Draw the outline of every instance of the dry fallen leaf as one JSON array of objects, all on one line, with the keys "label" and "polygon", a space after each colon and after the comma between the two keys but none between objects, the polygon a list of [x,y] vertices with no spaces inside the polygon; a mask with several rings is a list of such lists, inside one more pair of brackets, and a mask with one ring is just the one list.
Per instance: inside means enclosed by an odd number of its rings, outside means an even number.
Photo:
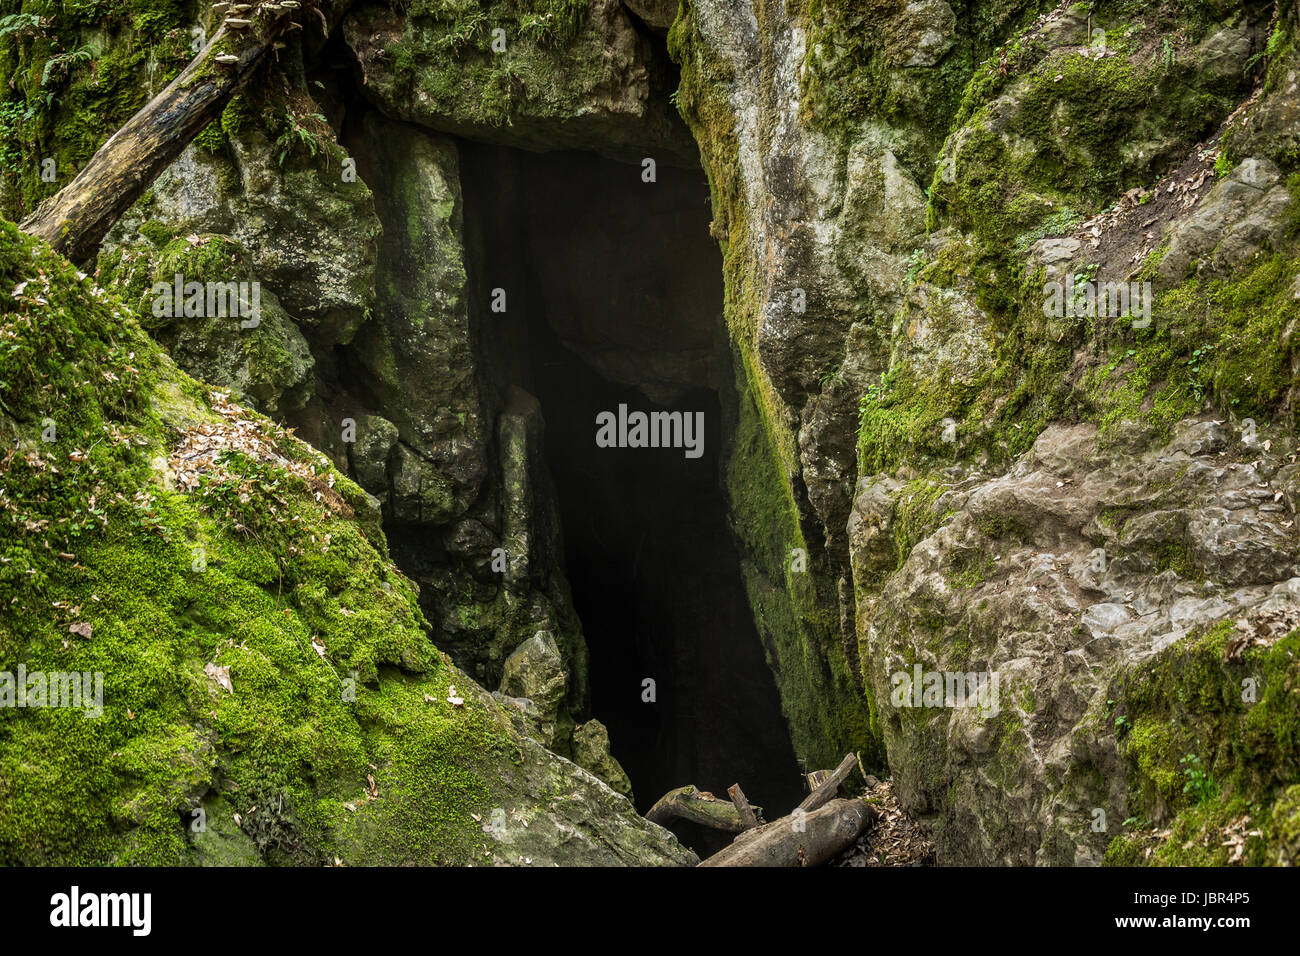
[{"label": "dry fallen leaf", "polygon": [[78,622],[73,624],[69,625],[69,632],[88,639],[92,636],[93,630],[92,626],[88,623],[84,622]]},{"label": "dry fallen leaf", "polygon": [[454,706],[460,706],[464,704],[464,699],[458,696],[457,697],[455,686],[450,684],[447,701]]},{"label": "dry fallen leaf", "polygon": [[229,665],[218,666],[214,663],[210,662],[204,666],[204,673],[216,682],[230,693],[233,693],[233,688],[230,676],[230,669]]}]

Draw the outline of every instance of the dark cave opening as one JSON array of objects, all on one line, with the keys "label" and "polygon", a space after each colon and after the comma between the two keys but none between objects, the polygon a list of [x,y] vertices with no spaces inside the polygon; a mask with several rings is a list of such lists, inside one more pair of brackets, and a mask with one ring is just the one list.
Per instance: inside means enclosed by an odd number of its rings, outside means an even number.
[{"label": "dark cave opening", "polygon": [[[708,231],[708,188],[702,170],[658,167],[655,183],[644,183],[639,166],[581,153],[535,153],[462,143],[461,171],[471,284],[478,289],[480,350],[498,388],[519,384],[539,399],[545,424],[545,454],[558,499],[569,584],[588,647],[591,713],[608,727],[613,751],[632,781],[637,808],[644,813],[666,791],[690,783],[722,796],[735,781],[774,818],[799,801],[803,787],[773,678],[748,606],[738,551],[728,525],[722,473],[735,414],[730,346],[722,323],[721,255]],[[688,457],[686,448],[597,447],[597,414],[630,411],[703,413],[703,447],[698,457]],[[702,852],[730,842],[723,834],[680,823],[672,829]],[[493,314],[487,304],[495,287],[507,290],[507,310]],[[655,702],[643,701],[646,679],[654,680]]]}]

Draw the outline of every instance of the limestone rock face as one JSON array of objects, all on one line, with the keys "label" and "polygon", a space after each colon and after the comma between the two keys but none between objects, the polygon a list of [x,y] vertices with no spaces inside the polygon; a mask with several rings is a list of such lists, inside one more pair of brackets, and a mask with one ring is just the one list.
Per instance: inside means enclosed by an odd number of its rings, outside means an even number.
[{"label": "limestone rock face", "polygon": [[[860,602],[859,628],[900,797],[908,809],[933,828],[945,859],[1021,865],[1099,863],[1126,816],[1130,796],[1114,725],[1098,716],[1114,709],[1115,682],[1123,675],[1141,675],[1158,655],[1222,622],[1248,629],[1259,620],[1300,622],[1299,545],[1280,467],[1287,460],[1241,441],[1213,420],[1188,420],[1177,426],[1173,440],[1142,453],[1099,448],[1095,425],[1051,426],[1004,476],[956,478],[925,506],[927,523],[938,527],[915,543],[876,597]],[[861,585],[881,563],[879,541],[916,491],[882,479],[861,485],[850,526]],[[919,708],[899,684],[919,664],[924,672],[998,674],[998,702],[986,713],[958,707]],[[1092,808],[1102,808],[1110,824],[1098,832],[1090,827]],[[1270,622],[1274,640],[1287,628]]]},{"label": "limestone rock face", "polygon": [[101,270],[117,279],[124,295],[137,296],[147,309],[153,282],[173,282],[177,273],[192,282],[258,282],[262,322],[252,328],[212,317],[169,316],[167,321],[155,321],[153,331],[172,348],[179,363],[213,384],[233,389],[236,396],[284,418],[299,413],[315,399],[315,352],[351,338],[368,307],[375,251],[372,239],[376,227],[369,191],[363,183],[351,184],[350,192],[296,155],[284,168],[275,164],[270,144],[259,132],[248,131],[248,140],[219,157],[191,145],[111,231],[101,257]]},{"label": "limestone rock face", "polygon": [[[522,389],[511,387],[497,416],[494,456],[498,468],[492,478],[493,493],[458,521],[437,530],[450,558],[445,564],[422,563],[419,579],[426,584],[421,598],[439,626],[440,642],[474,678],[490,686],[501,683],[505,658],[542,631],[556,649],[566,676],[557,709],[549,715],[548,741],[566,754],[570,714],[583,712],[587,702],[586,646],[564,575],[555,498],[543,455],[544,424],[538,401]],[[406,553],[421,561],[418,544]]]},{"label": "limestone rock face", "polygon": [[1170,281],[1182,280],[1191,270],[1205,276],[1224,275],[1246,264],[1264,249],[1277,247],[1283,239],[1284,213],[1291,201],[1290,193],[1282,182],[1278,168],[1272,161],[1250,158],[1243,161],[1224,179],[1216,184],[1194,213],[1171,231],[1169,249],[1159,267],[1161,277]]},{"label": "limestone rock face", "polygon": [[[1262,636],[1244,658],[1283,687],[1297,540],[1282,472],[1290,449],[1297,321],[1283,167],[1295,171],[1296,55],[1278,50],[1263,90],[1253,97],[1246,64],[1268,43],[1269,18],[1247,4],[1216,8],[1212,21],[1175,39],[1109,10],[1060,7],[1024,23],[1002,8],[958,14],[947,4],[889,2],[803,14],[778,1],[692,0],[672,27],[668,44],[684,72],[679,100],[715,187],[715,233],[727,241],[728,320],[764,430],[733,459],[733,510],[749,557],[761,556],[777,524],[745,517],[790,508],[811,540],[817,607],[838,595],[839,615],[802,616],[820,657],[861,678],[907,807],[932,827],[949,862],[1084,862],[1179,859],[1174,837],[1160,849],[1120,832],[1124,819],[1197,827],[1179,790],[1192,749],[1231,782],[1222,791],[1273,801],[1288,776],[1259,771],[1257,752],[1277,753],[1276,743],[1235,746],[1236,728],[1273,719],[1237,708],[1221,723],[1202,707],[1156,702],[1153,691],[1234,698],[1235,664],[1214,664],[1232,632]],[[1002,704],[995,717],[890,704],[894,676],[923,671],[999,674]],[[780,562],[755,560],[759,617],[799,605],[801,591]],[[812,676],[777,642],[772,662],[787,703],[809,699]],[[1075,302],[1122,284],[1134,303],[1100,314],[1071,311]],[[752,476],[774,460],[783,496],[754,495]],[[1272,452],[1244,436],[1267,419]],[[1266,836],[1252,850],[1257,860],[1283,851]],[[1195,657],[1202,689],[1174,662]],[[1216,846],[1213,827],[1196,839]]]},{"label": "limestone rock face", "polygon": [[[154,256],[159,242],[192,234],[219,234],[236,242],[247,257],[249,270],[275,297],[296,327],[295,334],[318,349],[348,341],[363,322],[370,300],[378,228],[370,192],[364,182],[343,182],[337,164],[276,150],[265,131],[250,120],[227,140],[228,148],[216,154],[191,145],[138,204],[122,218],[109,236],[108,249],[125,246],[129,251]],[[200,368],[208,380],[224,385],[220,363]],[[311,134],[334,140],[327,126]]]},{"label": "limestone rock face", "polygon": [[[327,845],[355,862],[468,861],[507,863],[690,863],[692,855],[634,814],[604,726],[589,716],[585,641],[566,584],[540,402],[497,375],[471,300],[482,293],[464,220],[469,140],[532,151],[582,150],[637,164],[704,166],[727,289],[721,323],[701,294],[660,298],[652,275],[695,255],[685,239],[661,260],[625,255],[621,283],[666,315],[661,325],[613,328],[600,288],[570,290],[578,262],[635,242],[602,202],[520,242],[540,295],[582,304],[551,322],[557,339],[603,376],[663,402],[701,384],[726,394],[723,475],[745,586],[800,757],[827,766],[851,749],[893,772],[895,793],[934,838],[943,862],[1031,864],[1295,862],[1295,693],[1300,594],[1296,404],[1300,399],[1300,260],[1293,195],[1300,164],[1300,26],[1294,4],[1153,2],[1137,20],[1125,5],[955,4],[947,0],[793,4],[787,0],[362,2],[351,8],[341,31],[356,79],[326,67],[320,37],[292,47],[275,75],[285,94],[248,89],[120,221],[99,261],[100,274],[180,366],[297,429],[365,489],[344,485],[367,598],[401,603],[401,633],[387,644],[355,621],[357,671],[381,730],[350,728],[349,787],[372,755],[381,772],[333,831],[294,842],[290,817],[239,827],[213,768],[249,774],[233,750],[186,720],[173,775],[114,797],[115,819],[132,835],[114,859],[136,860],[152,810],[201,803],[219,823],[185,852],[204,862],[294,861],[318,862]],[[151,285],[174,277],[262,282],[260,324],[153,313]],[[383,834],[422,819],[448,781],[407,775],[394,727],[429,730],[421,753],[473,792],[438,845],[394,846]],[[281,652],[271,641],[253,674],[294,689],[324,678]],[[290,598],[311,633],[346,592],[315,583]],[[354,630],[332,627],[326,653],[346,655]],[[178,487],[160,445],[156,474],[169,495]],[[5,140],[23,159],[47,131]],[[25,201],[27,180],[0,188],[6,206]],[[426,638],[451,653],[461,671],[435,661]],[[386,538],[410,580],[389,574]],[[657,232],[695,230],[645,214]],[[450,758],[432,729],[457,733]],[[456,763],[476,745],[486,764]]]},{"label": "limestone rock face", "polygon": [[352,445],[349,456],[352,469],[362,487],[374,490],[387,497],[389,457],[398,442],[399,431],[396,425],[381,416],[375,415],[364,415],[356,419],[356,440]]},{"label": "limestone rock face", "polygon": [[370,114],[363,129],[366,142],[383,144],[385,161],[377,166],[374,179],[384,198],[380,218],[383,225],[372,320],[356,332],[351,353],[360,368],[366,401],[397,427],[399,440],[391,452],[391,486],[368,488],[377,496],[388,490],[390,512],[397,521],[442,526],[461,516],[476,497],[487,470],[487,438],[472,352],[463,250],[461,198],[456,145]]},{"label": "limestone rock face", "polygon": [[363,92],[389,115],[439,131],[529,149],[585,149],[638,163],[645,155],[680,164],[693,164],[698,151],[668,113],[670,68],[662,52],[637,30],[620,0],[594,0],[589,4],[532,10],[545,4],[492,2],[475,20],[463,21],[464,10],[455,4],[433,3],[401,14],[381,2],[360,3],[344,22],[344,34],[360,63]]},{"label": "limestone rock face", "polygon": [[656,32],[664,35],[677,15],[677,3],[672,0],[623,0],[623,5],[630,10],[644,23]]}]

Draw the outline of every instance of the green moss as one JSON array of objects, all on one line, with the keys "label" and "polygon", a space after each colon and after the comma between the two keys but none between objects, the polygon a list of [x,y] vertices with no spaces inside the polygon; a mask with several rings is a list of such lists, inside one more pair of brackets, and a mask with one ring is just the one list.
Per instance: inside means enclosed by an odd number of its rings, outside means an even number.
[{"label": "green moss", "polygon": [[945,485],[926,479],[919,479],[905,485],[898,493],[894,519],[891,529],[893,535],[898,568],[906,561],[914,546],[933,531],[942,518],[934,512],[934,504],[946,489]]},{"label": "green moss", "polygon": [[[1171,4],[1146,12],[1143,22],[1115,30],[1116,40],[1103,58],[1074,47],[1050,50],[1025,36],[1017,37],[976,69],[963,96],[954,135],[949,142],[953,175],[946,180],[937,170],[931,188],[931,222],[949,219],[992,245],[1026,243],[1049,222],[1094,215],[1123,191],[1150,181],[1211,131],[1238,103],[1243,87],[1239,78],[1218,78],[1191,58],[1170,60],[1169,51],[1191,48],[1187,13]],[[1127,5],[1100,3],[1088,10],[1092,24],[1123,24]]]},{"label": "green moss", "polygon": [[1291,291],[1300,267],[1289,255],[1279,252],[1258,259],[1232,279],[1191,280],[1155,296],[1152,328],[1133,332],[1127,348],[1114,344],[1106,360],[1090,375],[1088,386],[1103,433],[1108,434],[1121,422],[1140,419],[1166,436],[1174,423],[1198,411],[1207,399],[1236,416],[1272,420],[1297,378],[1292,369],[1290,329],[1300,315],[1300,307]]},{"label": "green moss", "polygon": [[[426,96],[464,127],[496,127],[510,124],[518,114],[562,116],[579,112],[583,97],[606,69],[602,46],[582,35],[590,17],[587,0],[527,0],[505,3],[495,0],[417,0],[406,9],[406,27],[399,41],[389,48],[398,96]],[[494,30],[505,31],[505,52],[493,51]],[[565,70],[554,69],[558,60],[565,62]]]},{"label": "green moss", "polygon": [[[798,512],[779,457],[759,409],[758,398],[741,369],[738,375],[741,403],[735,450],[727,466],[727,484],[732,524],[743,549],[742,571],[756,624],[774,674],[796,753],[810,764],[833,765],[849,750],[860,751],[873,766],[883,766],[883,751],[872,699],[860,689],[840,639],[836,594],[827,584],[823,553],[808,546],[798,519]],[[796,547],[810,556],[807,571],[794,571],[789,556]]]},{"label": "green moss", "polygon": [[[973,371],[959,370],[942,361],[924,367],[913,363],[906,352],[896,353],[881,380],[863,394],[859,407],[859,468],[865,475],[904,466],[923,469],[984,456],[1003,463],[1028,450],[1047,423],[1077,414],[1082,403],[1066,381],[1073,349],[1084,340],[1083,320],[1044,318],[1041,275],[1024,276],[1021,269],[975,243],[961,241],[947,244],[936,258],[918,271],[918,280],[934,287],[954,286],[973,289],[973,299],[988,321],[984,331],[990,354],[988,362]],[[904,305],[894,324],[908,321],[912,305]],[[943,310],[932,310],[927,320],[940,322]],[[951,321],[970,322],[955,316]]]},{"label": "green moss", "polygon": [[990,765],[990,775],[1008,791],[1014,791],[1019,787],[1024,760],[1027,734],[1024,728],[1024,716],[1017,711],[1004,708],[993,720],[996,743],[996,750]]},{"label": "green moss", "polygon": [[799,74],[801,119],[810,127],[834,136],[843,147],[859,135],[865,124],[878,123],[907,132],[895,147],[901,161],[922,181],[928,180],[930,160],[946,134],[948,118],[953,117],[976,64],[1012,30],[1033,20],[1042,4],[1015,2],[978,3],[954,1],[951,5],[961,37],[931,66],[908,66],[920,33],[901,16],[901,6],[891,0],[869,0],[865,3],[836,0],[807,0],[791,7],[805,31],[805,53]]},{"label": "green moss", "polygon": [[1159,798],[1167,802],[1177,801],[1182,784],[1182,777],[1177,768],[1177,759],[1169,728],[1154,718],[1142,718],[1135,723],[1125,739],[1126,753],[1137,765],[1139,771],[1152,789],[1149,799]]},{"label": "green moss", "polygon": [[[1019,277],[1005,267],[994,287],[1015,289],[1014,297],[997,299],[984,291],[980,268],[999,274],[989,257],[962,244],[918,271],[919,280],[945,285],[970,275],[990,317],[995,356],[989,369],[965,384],[945,366],[923,372],[897,358],[878,384],[867,391],[860,404],[859,441],[860,468],[866,473],[889,470],[903,463],[933,465],[983,454],[1004,462],[1027,450],[1048,421],[1073,418],[1097,421],[1104,441],[1117,433],[1124,422],[1140,421],[1158,437],[1167,437],[1175,422],[1199,412],[1207,400],[1239,417],[1267,421],[1286,416],[1284,424],[1294,428],[1294,412],[1286,412],[1285,397],[1296,384],[1291,337],[1300,309],[1292,292],[1300,267],[1294,257],[1294,239],[1287,239],[1284,247],[1257,258],[1233,278],[1190,279],[1154,295],[1151,327],[1137,330],[1107,318],[1046,319],[1042,314],[1042,275]],[[1076,348],[1098,352],[1078,391],[1066,383]],[[1136,281],[1149,281],[1168,244],[1152,251]],[[955,424],[956,442],[944,442],[945,419]]]},{"label": "green moss", "polygon": [[1269,822],[1268,844],[1275,849],[1274,855],[1266,862],[1294,865],[1296,860],[1300,859],[1300,783],[1286,789],[1274,804]]},{"label": "green moss", "polygon": [[997,566],[990,556],[981,552],[962,552],[953,559],[951,565],[952,571],[947,575],[948,585],[959,590],[969,590],[977,587],[989,578]]},{"label": "green moss", "polygon": [[174,238],[174,231],[165,224],[158,220],[148,220],[141,224],[139,232],[157,246],[164,246]]},{"label": "green moss", "polygon": [[[862,473],[889,471],[905,463],[923,470],[957,460],[1005,462],[1026,451],[1049,421],[1074,418],[1098,419],[1108,434],[1122,420],[1141,416],[1161,430],[1200,407],[1203,398],[1223,395],[1227,407],[1269,408],[1290,380],[1288,350],[1279,339],[1290,304],[1282,301],[1286,278],[1281,274],[1214,290],[1213,303],[1158,296],[1155,328],[1145,333],[1103,327],[1101,320],[1043,316],[1043,274],[1028,274],[1023,258],[1034,241],[1070,231],[1081,219],[1102,211],[1124,191],[1150,182],[1195,145],[1242,98],[1242,81],[1201,70],[1190,52],[1214,21],[1214,14],[1193,4],[1164,4],[1142,12],[1129,2],[1091,5],[1088,22],[1107,31],[1108,56],[1099,58],[1074,46],[1050,49],[1032,31],[1030,19],[991,15],[985,36],[1007,35],[969,76],[930,182],[930,228],[955,225],[966,237],[943,244],[934,262],[916,265],[908,280],[931,286],[927,309],[935,309],[934,288],[965,290],[985,315],[990,360],[976,369],[912,364],[906,349],[896,350],[884,375],[861,399],[858,455]],[[1077,350],[1099,339],[1113,350],[1094,365],[1083,391],[1070,385]],[[1168,245],[1152,251],[1137,280],[1150,280]],[[1199,348],[1220,336],[1225,337],[1208,372]],[[1220,306],[1234,314],[1225,330],[1207,319]],[[1268,369],[1253,371],[1245,355],[1268,355]],[[956,441],[945,440],[945,419],[955,426]],[[910,327],[907,304],[894,324]],[[1191,366],[1190,378],[1173,367],[1180,361]],[[887,41],[864,37],[866,47]]]},{"label": "green moss", "polygon": [[1165,236],[1158,245],[1148,253],[1142,265],[1134,275],[1133,279],[1138,282],[1153,281],[1158,277],[1158,268],[1168,251],[1171,241],[1170,236]]},{"label": "green moss", "polygon": [[1194,579],[1198,576],[1198,572],[1187,551],[1186,547],[1179,543],[1164,544],[1155,555],[1157,572],[1172,571],[1185,579]]},{"label": "green moss", "polygon": [[1122,834],[1115,837],[1109,845],[1103,858],[1103,865],[1108,866],[1130,867],[1140,865],[1142,861],[1140,842],[1127,834]]},{"label": "green moss", "polygon": [[896,365],[891,368],[878,385],[868,390],[860,401],[858,441],[860,470],[867,474],[886,470],[925,449],[935,459],[954,458],[957,446],[943,442],[946,420],[958,422],[963,410],[971,404],[972,387],[956,384],[948,369],[940,368],[933,378],[922,380],[908,366]]},{"label": "green moss", "polygon": [[1158,821],[1154,830],[1116,836],[1106,853],[1107,864],[1209,865],[1274,863],[1295,857],[1295,802],[1300,765],[1300,632],[1228,656],[1225,651],[1238,632],[1230,620],[1189,636],[1118,678],[1112,690],[1117,720],[1132,721],[1132,729],[1119,744],[1127,766],[1130,818]]},{"label": "green moss", "polygon": [[207,125],[193,140],[194,145],[199,149],[208,153],[220,153],[226,147],[226,139],[220,117]]},{"label": "green moss", "polygon": [[990,538],[1022,542],[1028,540],[1029,531],[1014,516],[998,514],[981,514],[976,518],[975,523],[980,532]]},{"label": "green moss", "polygon": [[1230,865],[1265,865],[1276,862],[1281,842],[1274,833],[1272,808],[1235,799],[1218,800],[1195,807],[1177,817],[1167,831],[1136,832],[1115,837],[1106,850],[1103,866],[1136,866],[1140,865],[1218,867]]},{"label": "green moss", "polygon": [[[150,92],[142,77],[154,85],[154,92],[176,75],[191,58],[189,26],[196,21],[197,5],[189,0],[127,0],[123,3],[21,0],[15,12],[31,18],[26,27],[0,35],[0,74],[12,78],[0,93],[0,164],[7,175],[0,214],[17,219],[68,182],[104,141],[147,101]],[[58,176],[50,183],[41,178],[41,164],[46,157],[54,160]]]},{"label": "green moss", "polygon": [[[103,674],[103,716],[91,719],[73,709],[0,708],[0,863],[169,864],[252,858],[274,863],[367,862],[467,862],[478,827],[470,815],[488,805],[497,763],[510,750],[506,719],[473,698],[457,709],[445,702],[456,673],[430,643],[413,587],[375,546],[352,514],[363,494],[318,454],[257,416],[225,407],[167,361],[116,298],[96,293],[68,264],[6,222],[0,228],[0,428],[13,452],[0,462],[0,591],[7,609],[0,623],[0,669]],[[227,426],[232,413],[274,453],[229,452],[188,491],[173,489],[150,463],[168,457],[183,431]],[[230,668],[231,692],[203,672],[207,663]],[[221,815],[201,834],[191,827],[198,809]],[[57,424],[55,442],[41,440],[47,417]],[[32,293],[17,300],[8,292],[25,279]],[[73,623],[89,625],[89,636],[68,631]]]}]

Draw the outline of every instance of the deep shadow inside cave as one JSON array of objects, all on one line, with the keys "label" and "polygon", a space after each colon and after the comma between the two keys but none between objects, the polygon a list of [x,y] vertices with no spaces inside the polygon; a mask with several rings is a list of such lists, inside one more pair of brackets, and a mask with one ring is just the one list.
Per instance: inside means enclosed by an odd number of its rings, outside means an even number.
[{"label": "deep shadow inside cave", "polygon": [[[591,715],[607,724],[614,753],[632,780],[638,809],[644,812],[667,790],[690,783],[726,798],[726,787],[739,780],[751,801],[778,817],[801,799],[801,780],[775,686],[746,600],[738,552],[728,526],[721,468],[735,415],[731,359],[722,317],[721,258],[708,229],[708,188],[702,171],[658,167],[656,183],[643,182],[641,167],[581,153],[538,154],[463,143],[461,164],[471,284],[478,289],[478,337],[486,368],[498,387],[518,384],[541,400],[547,460],[559,498],[568,576],[590,654]],[[688,459],[683,448],[600,448],[596,442],[596,416],[624,404],[632,411],[704,412],[703,455]],[[700,851],[715,849],[730,838],[680,823],[674,829]],[[507,290],[507,312],[492,314],[487,304],[495,287]],[[655,681],[656,702],[643,702],[643,681]]]}]

